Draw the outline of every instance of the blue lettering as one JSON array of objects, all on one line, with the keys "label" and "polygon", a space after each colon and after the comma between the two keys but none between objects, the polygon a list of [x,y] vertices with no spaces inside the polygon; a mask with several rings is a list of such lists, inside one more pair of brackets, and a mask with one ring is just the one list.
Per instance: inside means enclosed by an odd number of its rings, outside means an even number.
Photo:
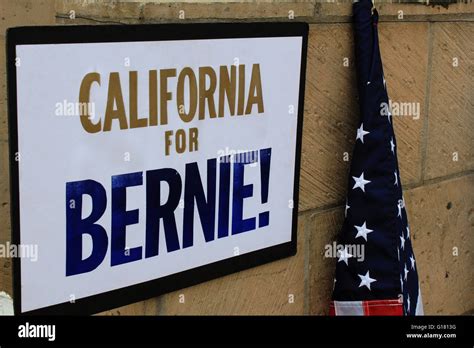
[{"label": "blue lettering", "polygon": [[186,164],[185,190],[184,195],[183,237],[183,249],[193,245],[194,213],[195,200],[197,206],[206,242],[214,240],[215,218],[216,184],[216,159],[211,159],[207,161],[207,202],[200,177],[199,170],[196,162]]},{"label": "blue lettering", "polygon": [[112,176],[112,225],[111,248],[111,265],[113,266],[138,260],[142,258],[142,247],[137,247],[129,249],[126,249],[126,226],[138,223],[138,209],[127,211],[126,208],[126,188],[134,186],[142,185],[142,172],[136,172],[127,174]]},{"label": "blue lettering", "polygon": [[[105,229],[100,225],[95,223],[105,212],[107,201],[106,193],[104,187],[98,182],[91,180],[82,180],[84,181],[66,182],[66,276],[74,275],[89,272],[98,267],[103,260],[107,252],[108,244],[108,238]],[[86,194],[92,197],[92,213],[86,218],[81,220],[82,208],[82,196]],[[83,244],[82,238],[84,234],[90,235],[92,239],[92,251],[90,256],[83,260],[82,258]]]}]

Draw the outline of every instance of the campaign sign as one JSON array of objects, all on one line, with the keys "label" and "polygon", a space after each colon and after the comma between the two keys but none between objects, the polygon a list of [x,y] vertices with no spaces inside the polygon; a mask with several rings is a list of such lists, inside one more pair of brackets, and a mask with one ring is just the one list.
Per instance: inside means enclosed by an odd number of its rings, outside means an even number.
[{"label": "campaign sign", "polygon": [[37,247],[37,258],[22,257],[14,260],[14,300],[16,313],[92,313],[134,302],[295,254],[305,65],[308,26],[302,23],[248,23],[244,24],[211,24],[120,26],[92,26],[15,28],[8,31],[8,68],[13,244]]}]

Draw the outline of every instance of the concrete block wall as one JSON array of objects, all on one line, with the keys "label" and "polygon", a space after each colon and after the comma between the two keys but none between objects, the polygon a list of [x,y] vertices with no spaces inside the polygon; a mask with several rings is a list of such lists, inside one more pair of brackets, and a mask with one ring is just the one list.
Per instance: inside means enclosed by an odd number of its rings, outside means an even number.
[{"label": "concrete block wall", "polygon": [[[346,186],[349,166],[346,155],[352,153],[358,116],[350,1],[292,1],[269,0],[261,1],[188,1],[178,2],[142,0],[134,1],[0,0],[0,47],[5,46],[5,29],[12,26],[183,22],[274,21],[300,20],[310,22],[303,140],[298,231],[298,252],[295,256],[141,302],[104,312],[108,315],[140,314],[153,315],[198,314],[327,314],[333,282],[335,259],[324,258],[324,247],[334,240],[343,221]],[[389,96],[395,103],[419,103],[419,115],[394,117],[402,179],[414,246],[417,258],[426,314],[465,314],[474,311],[474,270],[474,56],[474,4],[468,0],[456,4],[440,1],[440,5],[418,2],[376,1],[380,17],[380,41]],[[0,244],[10,241],[7,114],[6,101],[5,53],[3,48],[0,52]],[[0,290],[12,293],[11,260],[0,257]]]}]

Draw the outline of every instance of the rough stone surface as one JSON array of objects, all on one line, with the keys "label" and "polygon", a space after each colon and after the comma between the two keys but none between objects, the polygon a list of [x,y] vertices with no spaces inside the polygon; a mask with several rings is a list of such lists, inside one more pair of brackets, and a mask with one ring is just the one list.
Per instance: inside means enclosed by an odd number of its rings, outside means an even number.
[{"label": "rough stone surface", "polygon": [[99,313],[97,315],[119,316],[120,315],[156,315],[159,310],[158,302],[159,301],[155,298],[135,303],[117,308]]},{"label": "rough stone surface", "polygon": [[[310,25],[306,79],[305,104],[300,182],[300,200],[299,207],[300,211],[331,204],[342,202],[346,191],[348,170],[350,162],[344,159],[350,159],[355,138],[355,132],[358,121],[358,110],[355,72],[354,67],[352,31],[350,25],[345,24]],[[349,67],[344,66],[345,59],[348,59]]]},{"label": "rough stone surface", "polygon": [[[4,244],[8,241],[11,241],[10,214],[9,180],[8,163],[8,145],[6,141],[0,139],[0,214],[0,244]],[[0,257],[0,290],[6,291],[7,293],[12,294],[12,277],[11,260],[8,258]]]},{"label": "rough stone surface", "polygon": [[[412,111],[402,115],[393,117],[398,148],[397,153],[399,161],[401,181],[405,184],[418,184],[421,179],[422,134],[425,117],[425,97],[428,61],[428,23],[380,23],[379,28],[379,38],[385,76],[389,98],[394,104],[399,106],[398,110]],[[411,110],[406,106],[412,106]],[[414,112],[418,109],[419,113]]]},{"label": "rough stone surface", "polygon": [[421,187],[405,192],[410,229],[421,285],[425,314],[430,315],[443,315],[461,314],[474,309],[474,298],[471,293],[474,286],[474,273],[471,268],[474,263],[474,194],[474,174]]},{"label": "rough stone surface", "polygon": [[309,314],[320,315],[328,315],[329,311],[329,305],[331,298],[334,282],[336,259],[325,257],[325,249],[328,244],[330,245],[335,241],[340,230],[344,219],[344,209],[341,207],[315,214],[310,218],[309,237],[309,247],[310,253],[309,257],[308,290]]},{"label": "rough stone surface", "polygon": [[145,4],[143,12],[145,21],[159,21],[163,19],[179,20],[188,19],[200,19],[204,18],[215,19],[229,19],[234,20],[252,18],[262,19],[271,18],[296,19],[307,18],[312,16],[314,8],[313,4],[309,2],[301,2],[297,3],[291,2],[254,2],[250,3],[216,3],[203,6],[202,4],[194,3],[170,3],[166,4],[151,3]]},{"label": "rough stone surface", "polygon": [[305,237],[304,232],[307,221],[307,215],[303,214],[298,221],[298,251],[295,256],[270,263],[214,280],[167,294],[162,297],[160,314],[169,315],[185,314],[190,315],[256,315],[261,314],[284,315],[291,315],[302,314],[304,310],[304,283]]},{"label": "rough stone surface", "polygon": [[0,36],[0,140],[7,140],[8,138],[7,104],[6,71],[6,51],[5,53],[6,44],[5,37]]},{"label": "rough stone surface", "polygon": [[472,44],[474,35],[474,23],[433,23],[433,59],[431,73],[431,79],[428,132],[426,155],[426,167],[425,178],[430,179],[455,173],[474,169],[474,45]]},{"label": "rough stone surface", "polygon": [[54,0],[2,0],[0,3],[0,36],[4,37],[6,29],[10,27],[21,26],[46,25],[50,25],[54,23]]},{"label": "rough stone surface", "polygon": [[[301,175],[300,211],[328,205],[342,204],[347,186],[347,177],[350,161],[344,161],[351,156],[359,119],[353,49],[353,35],[351,26],[347,24],[319,24],[310,26],[305,98],[305,107]],[[401,176],[404,184],[417,184],[421,179],[421,150],[425,95],[425,86],[427,74],[428,36],[426,23],[381,23],[380,28],[380,37],[382,57],[384,64],[389,96],[392,101],[398,103],[418,103],[420,110],[420,117],[413,115],[394,117],[395,130],[397,137]],[[343,64],[348,58],[349,67]]]},{"label": "rough stone surface", "polygon": [[84,17],[88,17],[106,19],[121,19],[125,20],[130,19],[139,19],[141,15],[143,4],[135,2],[100,1],[96,2],[89,2],[73,0],[55,0],[55,9],[59,18],[70,20],[71,25],[76,19],[80,20]]}]

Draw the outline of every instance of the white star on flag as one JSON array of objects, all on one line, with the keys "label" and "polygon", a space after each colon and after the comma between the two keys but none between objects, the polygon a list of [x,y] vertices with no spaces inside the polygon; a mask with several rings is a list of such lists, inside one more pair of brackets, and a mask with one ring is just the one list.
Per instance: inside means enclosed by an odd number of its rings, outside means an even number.
[{"label": "white star on flag", "polygon": [[395,171],[394,174],[395,179],[394,184],[394,185],[398,186],[398,182],[397,171]]},{"label": "white star on flag", "polygon": [[345,248],[341,251],[338,251],[339,257],[338,262],[343,261],[348,265],[348,258],[352,257],[353,255],[349,253],[348,252],[347,247],[343,247]]},{"label": "white star on flag", "polygon": [[347,217],[347,211],[349,210],[350,206],[349,206],[347,201],[346,200],[345,213],[345,217]]},{"label": "white star on flag", "polygon": [[401,244],[401,248],[404,249],[405,243],[405,238],[402,236],[404,235],[400,236]]},{"label": "white star on flag", "polygon": [[366,271],[368,272],[364,275],[359,274],[358,276],[360,277],[361,281],[359,287],[366,286],[370,291],[371,289],[371,283],[376,281],[376,279],[370,278],[369,271]]},{"label": "white star on flag", "polygon": [[410,256],[411,266],[414,271],[415,268],[415,260],[413,256],[414,255]]},{"label": "white star on flag", "polygon": [[404,280],[407,281],[407,276],[409,272],[409,271],[406,266],[406,265],[405,263],[404,272]]},{"label": "white star on flag", "polygon": [[408,226],[407,227],[407,239],[411,238],[410,237],[410,230]]},{"label": "white star on flag", "polygon": [[393,137],[392,137],[390,142],[391,148],[391,152],[394,154],[395,145],[393,141]]},{"label": "white star on flag", "polygon": [[401,211],[402,207],[401,203],[398,203],[397,207],[398,205],[398,215],[396,216],[400,217],[400,219],[402,218]]},{"label": "white star on flag", "polygon": [[370,133],[370,132],[365,131],[363,128],[363,122],[360,127],[360,128],[357,129],[357,131],[356,142],[359,138],[363,144],[364,142],[364,136]]},{"label": "white star on flag", "polygon": [[410,298],[408,293],[407,298],[407,312],[411,311],[410,310]]},{"label": "white star on flag", "polygon": [[367,234],[368,234],[374,231],[369,229],[366,226],[366,222],[364,222],[363,225],[359,226],[354,225],[354,226],[357,230],[358,231],[355,238],[362,237],[367,241]]},{"label": "white star on flag", "polygon": [[365,181],[364,175],[363,171],[360,177],[351,176],[354,179],[355,183],[353,187],[353,189],[360,188],[364,193],[365,191],[365,185],[371,182],[372,181],[366,180]]},{"label": "white star on flag", "polygon": [[401,274],[400,277],[401,290],[403,293],[403,280]]}]

